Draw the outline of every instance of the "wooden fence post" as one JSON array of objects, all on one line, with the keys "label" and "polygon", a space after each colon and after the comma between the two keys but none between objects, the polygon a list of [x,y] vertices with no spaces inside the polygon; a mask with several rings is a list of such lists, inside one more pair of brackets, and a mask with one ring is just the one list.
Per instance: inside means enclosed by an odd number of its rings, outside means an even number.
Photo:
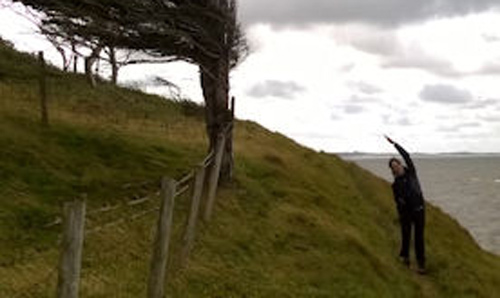
[{"label": "wooden fence post", "polygon": [[232,119],[234,120],[235,114],[235,100],[236,100],[234,96],[231,99],[231,105],[230,107]]},{"label": "wooden fence post", "polygon": [[188,258],[193,245],[196,227],[197,220],[199,212],[200,203],[204,185],[205,177],[205,166],[203,165],[197,166],[192,197],[191,201],[191,205],[188,222],[186,228],[183,238],[183,244],[181,253],[181,257],[180,261],[181,267],[185,267]]},{"label": "wooden fence post", "polygon": [[80,279],[81,261],[84,237],[84,229],[86,206],[85,200],[76,200],[64,204],[63,217],[63,227],[62,250],[60,255],[57,294],[57,298],[77,298],[78,296]]},{"label": "wooden fence post", "polygon": [[47,100],[46,75],[46,66],[43,51],[39,51],[38,55],[40,66],[39,82],[40,94],[41,121],[42,125],[46,127],[49,125],[48,113]]},{"label": "wooden fence post", "polygon": [[222,160],[224,151],[225,143],[226,138],[225,138],[224,134],[219,134],[217,140],[216,151],[214,159],[211,166],[210,173],[208,189],[208,195],[206,204],[205,208],[204,219],[205,221],[209,221],[213,212],[213,208],[215,200],[218,183],[219,179]]},{"label": "wooden fence post", "polygon": [[167,178],[162,178],[161,198],[162,200],[155,239],[151,263],[150,273],[148,285],[148,298],[163,298],[164,294],[164,288],[166,269],[168,258],[169,244],[171,235],[173,218],[173,213],[175,200],[176,184],[174,180]]}]

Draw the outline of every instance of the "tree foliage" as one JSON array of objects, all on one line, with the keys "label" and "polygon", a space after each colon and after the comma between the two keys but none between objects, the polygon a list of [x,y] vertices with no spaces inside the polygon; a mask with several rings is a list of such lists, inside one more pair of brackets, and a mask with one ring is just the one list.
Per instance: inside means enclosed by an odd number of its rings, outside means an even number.
[{"label": "tree foliage", "polygon": [[[181,60],[196,64],[200,69],[200,81],[205,101],[205,117],[210,149],[214,148],[217,141],[217,137],[232,119],[231,113],[228,109],[229,95],[229,73],[247,53],[247,45],[237,18],[237,9],[236,0],[16,0],[46,14],[42,24],[47,35],[55,34],[73,43],[85,44],[94,50],[89,59],[96,56],[96,51],[104,47],[111,49],[119,48],[140,51],[156,57],[167,57],[171,60]],[[232,163],[232,139],[227,140],[225,159],[222,168],[222,175],[229,179],[231,175]]]},{"label": "tree foliage", "polygon": [[201,65],[208,59],[217,59],[227,56],[231,67],[235,66],[246,51],[246,44],[236,19],[236,0],[102,0],[15,0],[44,13],[46,17],[42,21],[45,34],[62,36],[69,41],[77,41],[81,44],[98,46],[103,45],[121,48],[144,51],[150,54],[163,57],[167,56]]}]

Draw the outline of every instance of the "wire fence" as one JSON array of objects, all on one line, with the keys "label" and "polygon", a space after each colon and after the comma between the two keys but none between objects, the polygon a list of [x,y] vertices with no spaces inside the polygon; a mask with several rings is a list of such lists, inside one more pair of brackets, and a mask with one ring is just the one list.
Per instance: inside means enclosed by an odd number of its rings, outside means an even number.
[{"label": "wire fence", "polygon": [[[222,133],[218,140],[216,151],[209,154],[198,166],[176,181],[164,177],[162,182],[171,181],[171,195],[163,182],[161,188],[146,195],[121,203],[94,208],[83,212],[84,227],[82,235],[83,253],[80,259],[73,260],[81,270],[73,268],[74,272],[65,272],[64,257],[68,235],[63,233],[52,246],[41,253],[33,252],[33,257],[28,261],[11,266],[0,267],[0,297],[54,297],[57,292],[57,297],[78,297],[61,293],[65,283],[73,287],[76,282],[76,293],[82,297],[136,297],[140,296],[155,297],[162,297],[166,280],[169,275],[186,266],[190,252],[193,247],[198,221],[202,218],[209,222],[212,213],[225,143],[225,137]],[[46,223],[43,227],[48,231],[73,229],[76,225],[63,215]],[[155,268],[156,264],[165,262],[160,274]],[[167,250],[167,255],[157,254],[162,250]],[[72,256],[79,255],[73,251],[68,253]],[[165,214],[171,214],[171,218],[165,219]],[[162,231],[163,224],[168,230]],[[150,289],[160,288],[156,291]]]},{"label": "wire fence", "polygon": [[[100,81],[96,88],[90,89],[87,82],[81,78],[82,75],[64,73],[54,67],[46,66],[45,62],[41,59],[39,71],[36,69],[13,74],[9,82],[4,78],[8,84],[0,84],[0,110],[3,114],[26,118],[44,125],[52,126],[57,124],[70,122],[74,125],[81,125],[98,129],[106,126],[107,130],[125,131],[129,134],[154,137],[161,136],[181,143],[196,140],[206,141],[204,125],[198,125],[203,121],[204,113],[204,107],[188,100],[179,98],[174,105],[172,100],[159,101],[151,96],[146,96],[136,88],[125,90],[121,88],[117,88],[109,82]],[[194,117],[200,121],[193,121]]]},{"label": "wire fence", "polygon": [[[82,297],[159,297],[164,291],[163,286],[170,275],[186,266],[201,218],[208,222],[212,216],[226,139],[232,134],[233,122],[229,122],[219,137],[215,149],[206,156],[200,164],[173,183],[174,191],[170,198],[172,205],[165,206],[167,189],[159,187],[159,182],[144,182],[145,191],[119,203],[100,206],[92,206],[84,212],[83,247],[77,275],[77,294]],[[141,106],[139,94],[136,98],[116,89],[104,87],[104,94],[113,94],[114,100],[104,98],[93,101],[71,96],[73,88],[79,88],[77,83],[61,84],[60,75],[43,66],[41,75],[48,76],[39,82],[45,85],[39,93],[31,88],[12,87],[0,85],[0,92],[17,94],[15,106],[0,106],[1,112],[14,113],[34,119],[42,119],[49,127],[53,122],[64,121],[71,118],[71,122],[99,127],[104,124],[143,136],[167,136],[172,140],[181,142],[204,138],[205,132],[202,125],[187,125],[182,118],[175,116],[169,118],[159,114],[169,110],[156,110],[150,106]],[[29,243],[22,255],[4,263],[0,260],[0,297],[71,297],[61,294],[61,288],[67,279],[62,269],[66,239],[62,231],[66,229],[69,221],[62,215],[37,224],[38,237],[24,236],[27,242],[42,237],[48,238],[43,244]],[[163,239],[169,239],[168,255],[164,256],[166,264],[162,276],[154,276],[153,264],[161,262],[156,254],[157,249],[158,240],[165,208],[170,208],[173,218],[168,223],[168,235],[163,235]],[[186,102],[181,106],[185,114],[203,117],[199,106]],[[136,185],[124,186],[124,191],[141,188]],[[117,98],[123,100],[123,106],[117,106]],[[152,287],[157,287],[158,291],[152,291]],[[12,91],[8,88],[22,88]],[[107,113],[113,107],[115,112]],[[37,102],[42,97],[42,103]]]}]

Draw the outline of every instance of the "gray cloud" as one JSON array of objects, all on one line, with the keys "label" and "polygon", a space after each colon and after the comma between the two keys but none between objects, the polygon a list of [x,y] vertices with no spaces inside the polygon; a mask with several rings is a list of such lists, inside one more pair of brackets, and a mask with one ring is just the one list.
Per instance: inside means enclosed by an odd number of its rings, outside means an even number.
[{"label": "gray cloud", "polygon": [[500,63],[498,62],[493,62],[484,65],[477,71],[476,71],[472,74],[479,75],[499,75],[500,73]]},{"label": "gray cloud", "polygon": [[453,134],[448,137],[453,138],[459,139],[457,140],[462,144],[464,139],[473,140],[471,141],[477,142],[480,140],[487,140],[491,139],[492,135],[489,133],[485,132],[479,133],[480,132],[476,132],[472,133],[467,133]]},{"label": "gray cloud", "polygon": [[497,35],[483,34],[482,37],[485,41],[491,43],[500,42],[500,36]]},{"label": "gray cloud", "polygon": [[460,78],[474,76],[481,76],[500,75],[500,63],[496,62],[492,62],[485,64],[480,69],[469,71],[457,71],[451,62],[437,57],[432,57],[431,55],[424,53],[419,53],[415,51],[410,54],[400,55],[397,54],[391,57],[386,57],[384,62],[381,64],[382,68],[391,69],[399,68],[404,69],[418,69],[429,72],[442,77],[451,78]]},{"label": "gray cloud", "polygon": [[[470,75],[467,73],[463,73],[456,70],[451,62],[447,60],[433,55],[427,52],[417,44],[412,44],[406,45],[401,42],[398,37],[393,31],[379,29],[356,25],[352,27],[352,36],[346,40],[342,40],[359,51],[381,57],[381,67],[387,69],[414,69],[426,71],[442,77],[448,77],[455,78]],[[342,34],[335,34],[335,37],[342,39]]]},{"label": "gray cloud", "polygon": [[392,115],[386,114],[382,116],[382,117],[384,124],[389,125],[406,126],[410,126],[414,124],[410,119],[408,116],[399,116],[395,117]]},{"label": "gray cloud", "polygon": [[403,126],[411,126],[412,124],[412,123],[409,118],[405,117],[401,117],[403,118],[400,118],[397,122],[398,125]]},{"label": "gray cloud", "polygon": [[306,90],[304,87],[292,81],[286,81],[268,80],[266,81],[255,85],[247,91],[247,95],[258,98],[268,97],[269,96],[282,98],[287,99],[293,99],[299,94]]},{"label": "gray cloud", "polygon": [[467,90],[459,89],[453,86],[449,85],[443,85],[440,84],[436,85],[428,85],[424,86],[419,95],[422,100],[427,101],[441,103],[457,104],[461,104],[466,103],[471,101],[473,97],[471,93]]},{"label": "gray cloud", "polygon": [[494,106],[499,106],[500,100],[496,99],[490,99],[492,98],[486,99],[478,98],[480,99],[475,99],[469,103],[467,104],[466,108],[469,109],[481,109],[488,108]]},{"label": "gray cloud", "polygon": [[462,123],[459,123],[454,125],[442,126],[438,128],[438,131],[443,132],[460,132],[462,129],[467,128],[477,128],[481,127],[481,123],[477,122],[466,122]]},{"label": "gray cloud", "polygon": [[335,38],[342,40],[356,49],[363,52],[383,56],[392,56],[397,54],[403,49],[397,37],[393,31],[381,30],[367,26],[362,26],[356,25],[348,27],[350,33],[347,38],[344,31],[342,30],[338,33],[334,34]]},{"label": "gray cloud", "polygon": [[330,117],[330,119],[334,121],[340,120],[343,118],[341,117],[337,114],[336,113],[332,113]]},{"label": "gray cloud", "polygon": [[355,64],[354,63],[350,63],[348,64],[347,64],[341,67],[340,70],[341,71],[345,73],[349,73],[350,72],[355,68]]},{"label": "gray cloud", "polygon": [[349,104],[345,106],[344,105],[343,109],[345,113],[350,114],[357,114],[362,113],[365,109],[363,106],[355,104]]},{"label": "gray cloud", "polygon": [[269,23],[277,25],[303,25],[325,23],[366,23],[384,26],[391,26],[415,22],[438,17],[448,17],[480,12],[500,8],[499,0],[422,0],[418,1],[404,0],[351,0],[347,1],[317,0],[313,1],[295,0],[275,0],[271,2],[267,0],[241,0],[240,5],[240,13],[243,20],[246,24],[259,23]]},{"label": "gray cloud", "polygon": [[443,77],[449,77],[454,78],[463,76],[467,74],[456,71],[451,63],[448,61],[434,57],[424,54],[419,55],[415,53],[416,54],[405,55],[392,57],[383,62],[382,67],[385,68],[416,69],[420,69],[437,75]]},{"label": "gray cloud", "polygon": [[483,121],[490,122],[500,122],[500,117],[491,115],[486,115],[488,116],[480,116],[479,119]]},{"label": "gray cloud", "polygon": [[349,82],[348,85],[351,89],[355,90],[368,95],[379,94],[377,93],[382,93],[382,89],[374,85],[362,81],[359,81],[355,82]]},{"label": "gray cloud", "polygon": [[301,132],[297,132],[295,133],[293,132],[289,134],[295,137],[305,138],[316,139],[345,139],[341,136],[340,136],[333,134],[322,133],[314,132],[306,132],[308,133]]},{"label": "gray cloud", "polygon": [[364,96],[353,95],[352,97],[351,95],[350,101],[351,103],[360,104],[365,104],[380,103],[383,101],[378,98],[374,97]]},{"label": "gray cloud", "polygon": [[461,123],[457,125],[456,126],[456,127],[463,128],[472,128],[481,127],[481,123],[477,122],[464,122],[466,123]]}]

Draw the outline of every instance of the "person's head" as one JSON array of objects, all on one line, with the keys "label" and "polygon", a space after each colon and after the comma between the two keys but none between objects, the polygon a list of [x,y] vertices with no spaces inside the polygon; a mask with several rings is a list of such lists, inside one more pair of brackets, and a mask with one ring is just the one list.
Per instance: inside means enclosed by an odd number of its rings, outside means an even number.
[{"label": "person's head", "polygon": [[389,167],[391,170],[394,177],[399,177],[405,174],[405,168],[400,160],[396,158],[391,158],[388,163]]}]

